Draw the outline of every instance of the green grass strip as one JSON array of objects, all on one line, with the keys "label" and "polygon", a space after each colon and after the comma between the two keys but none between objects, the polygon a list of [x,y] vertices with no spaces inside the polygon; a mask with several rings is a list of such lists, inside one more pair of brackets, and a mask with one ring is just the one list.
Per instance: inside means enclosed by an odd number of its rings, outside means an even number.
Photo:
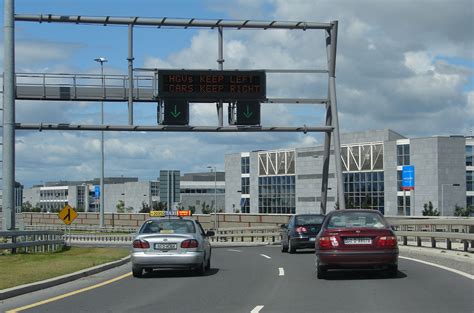
[{"label": "green grass strip", "polygon": [[27,254],[14,254],[0,255],[0,290],[20,285],[39,281],[59,276],[120,259],[130,254],[130,250],[125,248],[92,248],[72,247],[71,249],[59,252]]}]

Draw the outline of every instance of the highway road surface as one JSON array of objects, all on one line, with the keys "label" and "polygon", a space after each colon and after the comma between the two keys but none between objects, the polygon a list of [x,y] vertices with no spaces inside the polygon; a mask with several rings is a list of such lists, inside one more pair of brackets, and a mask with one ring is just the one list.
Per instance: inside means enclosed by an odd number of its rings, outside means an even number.
[{"label": "highway road surface", "polygon": [[159,312],[204,312],[234,313],[249,312],[253,313],[328,312],[366,312],[427,312],[474,313],[474,281],[470,277],[403,258],[400,259],[398,278],[391,278],[377,271],[332,272],[326,280],[317,280],[314,269],[314,252],[310,250],[293,254],[281,253],[278,246],[262,246],[260,247],[213,248],[212,269],[206,276],[200,277],[184,271],[156,271],[142,279],[132,278],[129,264],[69,283],[0,302],[1,311],[20,312]]}]

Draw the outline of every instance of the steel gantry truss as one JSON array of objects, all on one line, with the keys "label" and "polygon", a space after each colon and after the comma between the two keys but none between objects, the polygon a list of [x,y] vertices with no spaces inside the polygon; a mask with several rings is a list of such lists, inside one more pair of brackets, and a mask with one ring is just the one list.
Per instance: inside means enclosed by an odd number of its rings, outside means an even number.
[{"label": "steel gantry truss", "polygon": [[[4,29],[4,111],[3,124],[4,128],[3,169],[4,188],[3,197],[3,229],[15,229],[14,207],[15,157],[15,130],[69,130],[92,131],[154,131],[221,132],[324,132],[325,136],[321,196],[321,212],[326,212],[331,135],[333,134],[336,170],[338,202],[341,209],[345,208],[340,147],[340,139],[336,97],[335,76],[338,21],[328,23],[272,21],[187,19],[128,17],[120,17],[106,16],[102,17],[32,14],[14,14],[14,0],[4,0],[4,14],[5,18]],[[163,28],[171,27],[216,29],[218,34],[218,70],[223,70],[223,37],[224,29],[250,29],[269,30],[274,29],[305,30],[324,30],[326,35],[327,69],[280,70],[274,69],[265,71],[276,73],[319,73],[328,75],[328,96],[323,99],[302,99],[298,98],[266,99],[263,103],[295,103],[324,104],[326,108],[325,126],[282,127],[274,126],[267,127],[257,126],[224,126],[223,117],[223,101],[219,100],[216,104],[218,120],[218,126],[139,126],[133,124],[133,101],[153,101],[153,97],[148,99],[150,95],[139,97],[140,87],[133,85],[139,83],[134,71],[152,70],[156,72],[158,69],[133,69],[133,32],[135,26]],[[121,101],[128,100],[128,125],[75,125],[66,123],[52,124],[27,124],[15,122],[15,99],[65,100],[61,94],[54,96],[54,86],[48,86],[44,83],[36,86],[15,82],[14,59],[15,48],[14,35],[15,21],[22,22],[55,23],[110,25],[128,25],[128,77],[123,77],[124,85],[119,91],[121,95],[115,100],[107,97],[107,88],[104,84],[101,91],[89,89],[86,93],[79,86],[71,85],[67,94],[70,100],[76,100],[73,95],[82,100],[90,94],[97,93],[98,97],[91,97],[88,101]],[[38,74],[45,79],[47,74]]]}]

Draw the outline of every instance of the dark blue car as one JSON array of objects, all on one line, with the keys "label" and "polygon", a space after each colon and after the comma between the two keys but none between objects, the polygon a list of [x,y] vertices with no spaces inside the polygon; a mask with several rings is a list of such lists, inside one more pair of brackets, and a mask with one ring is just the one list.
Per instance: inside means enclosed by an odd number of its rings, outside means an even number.
[{"label": "dark blue car", "polygon": [[281,243],[281,251],[284,252],[294,253],[298,249],[303,249],[308,248],[315,249],[315,239],[321,228],[325,216],[321,214],[297,214],[292,216],[287,224],[281,224],[281,234],[282,238]]}]

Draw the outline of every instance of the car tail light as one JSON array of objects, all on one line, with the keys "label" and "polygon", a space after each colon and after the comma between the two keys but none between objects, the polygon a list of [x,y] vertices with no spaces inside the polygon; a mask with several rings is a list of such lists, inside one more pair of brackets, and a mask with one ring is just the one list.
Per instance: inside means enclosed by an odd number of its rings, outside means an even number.
[{"label": "car tail light", "polygon": [[339,243],[336,237],[334,236],[326,236],[324,237],[320,237],[318,243],[320,248],[323,249],[327,249],[337,247],[339,246]]},{"label": "car tail light", "polygon": [[133,248],[144,249],[148,249],[150,248],[150,244],[147,241],[139,239],[137,239],[133,241]]},{"label": "car tail light", "polygon": [[198,241],[194,239],[187,239],[189,240],[184,240],[181,244],[181,248],[186,248],[184,249],[193,248],[197,248],[198,246]]},{"label": "car tail light", "polygon": [[397,246],[397,237],[395,236],[382,236],[381,238],[380,236],[377,242],[377,246],[383,248],[393,248]]},{"label": "car tail light", "polygon": [[296,228],[296,232],[302,234],[300,233],[305,233],[307,232],[307,228],[303,226],[299,226]]}]

